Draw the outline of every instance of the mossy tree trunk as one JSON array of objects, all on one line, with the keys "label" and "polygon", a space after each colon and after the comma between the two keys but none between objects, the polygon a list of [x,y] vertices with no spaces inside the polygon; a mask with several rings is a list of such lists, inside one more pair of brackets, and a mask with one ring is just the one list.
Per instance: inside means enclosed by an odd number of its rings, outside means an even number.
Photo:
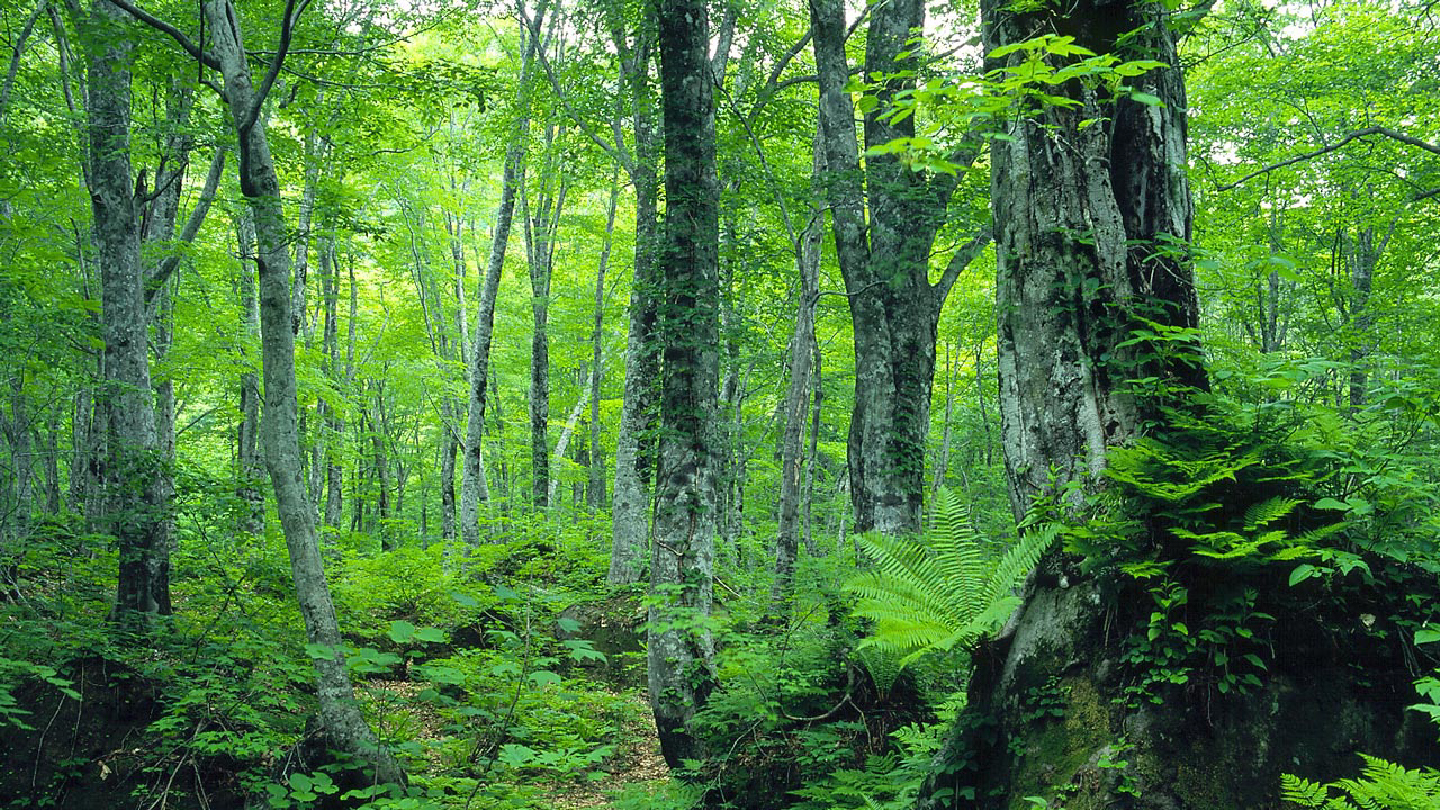
[{"label": "mossy tree trunk", "polygon": [[[1165,64],[1130,80],[1141,100],[1073,82],[1048,89],[1073,101],[1016,111],[992,145],[992,189],[997,255],[1002,433],[1012,505],[1018,519],[1040,503],[1069,520],[1090,519],[1111,545],[1086,548],[1087,557],[1054,551],[1028,585],[1025,604],[998,639],[977,652],[969,702],[922,807],[1018,808],[1032,795],[1066,808],[1253,808],[1276,806],[1281,772],[1334,777],[1357,768],[1356,750],[1392,757],[1420,738],[1404,723],[1403,705],[1412,695],[1399,646],[1367,635],[1356,617],[1382,608],[1341,603],[1330,590],[1311,592],[1308,610],[1276,565],[1197,562],[1190,545],[1155,521],[1159,509],[1102,476],[1117,448],[1179,435],[1187,418],[1217,424],[1194,328],[1199,314],[1189,253],[1191,202],[1186,174],[1186,98],[1170,16],[1160,3],[1096,0],[1020,13],[1006,0],[982,2],[987,51],[1047,34],[1068,35],[1095,53]],[[1227,480],[1215,490],[1239,501],[1256,497],[1246,486],[1280,486],[1287,459],[1266,457],[1253,476]],[[1201,628],[1256,634],[1253,642],[1188,641]],[[1227,659],[1253,653],[1253,682],[1228,681]],[[1123,566],[1145,558],[1166,568],[1152,581],[1128,576]],[[1173,623],[1155,583],[1172,587]],[[1238,601],[1246,615],[1226,621],[1220,608]],[[986,66],[993,70],[1026,58],[1017,51]],[[1214,511],[1217,529],[1236,504],[1222,503]]]},{"label": "mossy tree trunk", "polygon": [[708,623],[713,597],[713,560],[719,498],[717,474],[724,450],[717,429],[720,354],[719,207],[712,75],[708,61],[709,23],[704,0],[663,0],[658,7],[667,210],[659,265],[663,296],[659,315],[664,347],[653,552],[650,566],[651,602],[647,635],[648,687],[663,755],[672,768],[684,767],[685,760],[705,758],[705,746],[691,725],[714,687],[713,646]]}]

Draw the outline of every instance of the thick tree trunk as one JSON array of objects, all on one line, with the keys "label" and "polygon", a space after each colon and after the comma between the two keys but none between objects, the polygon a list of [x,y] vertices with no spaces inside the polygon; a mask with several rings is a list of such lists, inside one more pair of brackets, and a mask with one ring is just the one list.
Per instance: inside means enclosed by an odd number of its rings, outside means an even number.
[{"label": "thick tree trunk", "polygon": [[143,614],[170,613],[168,521],[148,362],[147,312],[140,254],[141,225],[136,197],[145,191],[132,182],[129,152],[131,57],[135,42],[130,18],[108,0],[94,0],[89,21],[96,46],[89,55],[87,108],[89,113],[92,231],[100,270],[106,381],[103,395],[108,427],[106,481],[108,527],[118,540],[119,568],[115,617],[123,626],[135,625]]},{"label": "thick tree trunk", "polygon": [[622,82],[629,88],[633,106],[634,154],[627,167],[635,193],[635,241],[621,417],[617,435],[612,506],[612,549],[607,581],[615,586],[639,583],[649,554],[650,518],[648,483],[653,460],[650,450],[661,358],[656,333],[657,309],[657,271],[660,134],[655,99],[650,84],[651,43],[642,34],[632,49],[616,34],[616,46],[622,53]]},{"label": "thick tree trunk", "polygon": [[704,0],[663,0],[658,12],[665,142],[667,211],[662,259],[664,294],[661,326],[665,344],[658,474],[656,480],[655,550],[651,562],[651,603],[647,644],[649,694],[664,757],[672,768],[680,768],[686,759],[703,759],[706,752],[690,726],[716,683],[711,661],[713,646],[707,624],[713,596],[713,561],[717,498],[715,474],[720,448],[715,429],[719,379],[718,185],[715,170],[715,126],[708,56],[709,28]]},{"label": "thick tree trunk", "polygon": [[373,767],[376,781],[405,783],[405,774],[389,752],[383,749],[359,712],[343,654],[343,645],[319,549],[314,512],[304,487],[299,439],[289,246],[278,179],[264,127],[259,123],[259,106],[264,101],[253,88],[236,10],[229,0],[206,0],[204,7],[212,56],[224,79],[224,96],[238,137],[241,189],[253,214],[259,267],[264,395],[261,439],[289,552],[291,567],[308,643],[330,653],[313,657],[318,682],[319,726],[332,746]]},{"label": "thick tree trunk", "polygon": [[[1143,435],[1163,438],[1178,413],[1204,419],[1206,379],[1197,344],[1182,338],[1198,319],[1189,249],[1191,205],[1186,175],[1186,101],[1173,32],[1162,4],[1102,0],[1020,14],[1006,0],[984,0],[986,51],[1043,34],[1068,35],[1093,52],[1166,63],[1132,80],[1132,88],[1162,101],[1151,106],[1075,84],[1057,88],[1076,103],[1021,111],[1005,121],[1004,137],[993,140],[992,191],[997,244],[1001,428],[1011,499],[1017,519],[1040,501],[1062,511],[1100,510],[1099,522],[1145,554],[1112,560],[1103,549],[1087,566],[1057,552],[1036,572],[1021,610],[1002,635],[977,653],[968,701],[935,791],[921,806],[1012,808],[1037,795],[1054,806],[1151,810],[1225,810],[1276,806],[1280,773],[1331,776],[1355,765],[1354,750],[1390,756],[1407,736],[1398,705],[1410,679],[1397,644],[1379,642],[1352,619],[1358,607],[1301,596],[1286,586],[1284,572],[1195,564],[1196,555],[1168,556],[1176,541],[1161,525],[1128,519],[1147,505],[1138,498],[1105,514],[1119,496],[1097,499],[1108,452]],[[1248,649],[1261,675],[1251,685],[1225,687],[1223,678]],[[1247,647],[1244,640],[1251,610],[1275,614],[1275,632]],[[1137,560],[1168,567],[1159,579],[1138,580],[1115,569]],[[1157,595],[1184,594],[1172,626]],[[1353,668],[1356,641],[1367,650],[1364,676]],[[1198,644],[1198,659],[1167,644]],[[1256,495],[1244,488],[1227,490],[1237,501]]]},{"label": "thick tree trunk", "polygon": [[[856,529],[898,533],[918,532],[924,489],[924,464],[939,311],[958,274],[990,240],[987,232],[979,234],[956,253],[938,282],[929,283],[929,254],[956,183],[952,177],[911,171],[893,155],[870,155],[860,164],[855,132],[853,105],[845,88],[851,75],[846,60],[844,4],[836,0],[810,0],[813,39],[821,96],[821,128],[838,262],[844,277],[854,330],[856,361],[855,401],[848,444],[850,482]],[[904,73],[918,67],[910,39],[925,24],[924,0],[897,0],[873,8],[866,43],[865,75]],[[891,79],[879,89],[880,106],[865,117],[864,137],[867,148],[914,135],[914,118],[896,122],[882,115],[891,96],[906,87],[904,79]],[[961,163],[974,159],[973,151],[957,158]]]}]

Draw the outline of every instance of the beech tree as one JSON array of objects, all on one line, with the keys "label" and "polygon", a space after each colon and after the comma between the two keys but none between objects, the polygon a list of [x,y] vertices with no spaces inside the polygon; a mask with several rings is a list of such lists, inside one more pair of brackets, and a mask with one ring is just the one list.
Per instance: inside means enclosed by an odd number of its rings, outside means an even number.
[{"label": "beech tree", "polygon": [[715,165],[715,129],[708,17],[704,0],[665,0],[658,8],[665,156],[666,213],[660,262],[663,296],[660,311],[664,350],[653,553],[650,568],[652,603],[647,634],[648,686],[663,755],[673,769],[704,756],[705,750],[690,725],[716,683],[712,667],[713,644],[707,622],[713,597],[714,540],[717,529],[717,467],[720,450],[715,423],[719,392],[719,186]]},{"label": "beech tree", "polygon": [[[899,119],[884,114],[894,96],[912,85],[921,59],[912,37],[924,27],[926,4],[921,0],[889,2],[870,9],[862,74],[877,81],[875,104],[864,114],[863,141],[869,151],[862,165],[855,128],[855,109],[849,92],[851,69],[844,52],[848,29],[840,0],[810,0],[812,34],[820,91],[820,130],[837,260],[843,275],[855,336],[856,383],[848,446],[849,481],[857,529],[899,533],[918,531],[924,490],[924,466],[940,311],[959,274],[991,240],[983,227],[952,254],[938,280],[930,282],[931,251],[957,184],[956,174],[915,172],[895,155],[875,152],[876,148],[915,134],[914,117]],[[972,162],[977,154],[974,144],[965,144],[950,159],[959,166]]]},{"label": "beech tree", "polygon": [[[1121,61],[1128,84],[1057,77],[1039,94],[1019,92],[992,145],[992,206],[995,213],[1002,435],[1013,513],[1022,522],[1038,513],[1082,527],[1033,577],[1024,605],[1002,635],[978,656],[967,709],[942,782],[971,794],[977,807],[1011,807],[1028,795],[1056,796],[1076,785],[1096,807],[1124,801],[1143,808],[1260,807],[1276,800],[1281,772],[1298,768],[1335,772],[1354,746],[1388,757],[1406,746],[1400,715],[1385,697],[1358,687],[1344,659],[1324,652],[1364,632],[1327,617],[1357,613],[1340,588],[1312,599],[1295,595],[1293,566],[1255,551],[1266,542],[1305,544],[1300,517],[1250,547],[1240,533],[1279,522],[1303,501],[1291,483],[1312,475],[1281,439],[1266,444],[1264,421],[1246,423],[1214,396],[1197,335],[1198,309],[1191,250],[1192,204],[1186,165],[1187,99],[1177,51],[1179,24],[1161,3],[1099,1],[1057,11],[988,0],[982,6],[991,76],[1033,77],[1093,58]],[[1368,647],[1370,676],[1397,690],[1409,687],[1401,648],[1382,644]],[[1024,715],[1038,695],[1054,695],[1065,723],[1035,722]],[[1270,620],[1286,623],[1264,646],[1248,641]],[[1028,755],[1038,749],[1085,752],[1063,762]],[[947,790],[926,797],[925,806],[948,805],[955,794]],[[1322,690],[1330,696],[1319,710],[1306,696]],[[1098,770],[1122,758],[1114,780]],[[1181,493],[1162,488],[1176,474]],[[1219,466],[1208,479],[1195,464]]]}]

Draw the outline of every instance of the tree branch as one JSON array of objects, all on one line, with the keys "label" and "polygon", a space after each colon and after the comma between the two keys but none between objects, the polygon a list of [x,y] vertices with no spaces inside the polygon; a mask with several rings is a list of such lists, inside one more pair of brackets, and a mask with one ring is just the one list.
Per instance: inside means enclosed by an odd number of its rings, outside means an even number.
[{"label": "tree branch", "polygon": [[127,0],[109,0],[115,5],[149,26],[168,35],[178,43],[180,47],[201,63],[215,70],[221,69],[218,60],[193,42],[182,32],[170,24],[135,6]]},{"label": "tree branch", "polygon": [[[182,244],[190,244],[196,238],[216,194],[224,170],[227,151],[225,147],[218,147],[211,163],[204,187],[177,241]],[[178,266],[181,258],[178,253],[174,253],[163,260],[147,281],[145,293],[146,305],[150,304]]]},{"label": "tree branch", "polygon": [[931,288],[934,304],[937,310],[942,307],[959,275],[992,241],[991,229],[988,225],[982,232],[976,235],[953,255],[941,277]]},{"label": "tree branch", "polygon": [[1250,173],[1233,182],[1217,187],[1216,191],[1227,191],[1235,188],[1247,181],[1261,175],[1335,151],[1355,140],[1372,135],[1381,135],[1406,144],[1440,155],[1440,145],[1432,144],[1401,132],[1384,126],[1371,126],[1351,133],[1332,144],[1267,166]]},{"label": "tree branch", "polygon": [[258,119],[266,99],[280,71],[283,61],[288,53],[295,25],[299,17],[310,6],[311,0],[287,0],[280,36],[280,40],[265,77],[260,86],[255,92],[253,104],[247,114],[244,122],[238,129],[242,135],[252,127]]}]

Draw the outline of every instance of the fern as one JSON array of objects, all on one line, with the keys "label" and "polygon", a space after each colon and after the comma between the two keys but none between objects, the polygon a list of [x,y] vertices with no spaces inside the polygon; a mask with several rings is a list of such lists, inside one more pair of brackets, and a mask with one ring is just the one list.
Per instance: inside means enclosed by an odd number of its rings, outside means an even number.
[{"label": "fern", "polygon": [[1012,591],[1054,541],[1058,527],[1025,533],[998,561],[993,560],[981,538],[972,530],[966,508],[952,491],[940,489],[932,509],[930,531],[924,539],[873,534],[861,537],[862,548],[875,564],[874,570],[853,578],[845,587],[859,598],[854,612],[875,621],[875,632],[861,646],[902,656],[896,669],[905,667],[930,651],[970,647],[999,626],[1020,603]]},{"label": "fern", "polygon": [[[1359,779],[1342,779],[1330,784],[1318,784],[1287,774],[1281,777],[1281,793],[1284,800],[1303,808],[1319,808],[1323,810],[1437,810],[1440,806],[1440,773],[1433,769],[1408,769],[1386,760],[1361,754],[1366,763]],[[1332,788],[1343,795],[1330,796]]]}]

